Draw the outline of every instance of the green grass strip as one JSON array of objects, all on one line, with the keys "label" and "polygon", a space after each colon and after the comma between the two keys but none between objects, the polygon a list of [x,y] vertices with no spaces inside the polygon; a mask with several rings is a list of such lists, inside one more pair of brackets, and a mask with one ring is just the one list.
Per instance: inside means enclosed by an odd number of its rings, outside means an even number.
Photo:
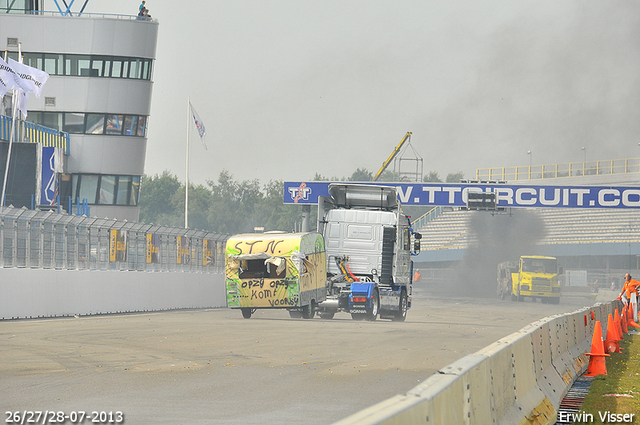
[{"label": "green grass strip", "polygon": [[[640,425],[640,335],[626,334],[620,344],[623,353],[611,353],[611,357],[606,360],[607,375],[598,376],[594,378],[592,385],[583,405],[580,410],[592,414],[594,421],[589,423],[599,424],[608,423],[606,416],[604,422],[601,418],[608,413],[619,415],[624,414],[635,414],[631,423]],[[635,328],[629,328],[630,332]],[[636,328],[640,333],[640,328]]]}]

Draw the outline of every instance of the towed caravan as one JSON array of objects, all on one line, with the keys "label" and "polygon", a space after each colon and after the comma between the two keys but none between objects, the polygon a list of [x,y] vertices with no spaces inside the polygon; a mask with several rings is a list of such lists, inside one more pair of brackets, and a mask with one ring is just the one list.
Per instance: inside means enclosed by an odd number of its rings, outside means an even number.
[{"label": "towed caravan", "polygon": [[259,308],[284,308],[289,310],[291,317],[313,318],[317,305],[326,299],[326,264],[324,240],[320,234],[315,232],[299,233],[267,232],[259,234],[239,234],[228,239],[226,247],[225,264],[225,275],[227,302],[229,308],[241,310],[243,317],[248,319]]}]

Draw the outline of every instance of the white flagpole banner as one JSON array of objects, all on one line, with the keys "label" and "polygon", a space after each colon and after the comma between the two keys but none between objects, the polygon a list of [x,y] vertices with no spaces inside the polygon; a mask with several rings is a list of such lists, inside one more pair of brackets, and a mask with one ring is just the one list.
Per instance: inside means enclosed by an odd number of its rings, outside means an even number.
[{"label": "white flagpole banner", "polygon": [[28,115],[27,110],[27,104],[28,94],[23,91],[18,91],[17,97],[18,101],[18,109],[19,109],[21,113],[21,117],[23,121],[26,121]]},{"label": "white flagpole banner", "polygon": [[205,138],[206,130],[204,125],[202,121],[197,113],[191,104],[189,104],[196,128],[197,129],[202,142],[206,150],[207,148],[205,141]]},{"label": "white flagpole banner", "polygon": [[[5,82],[5,80],[4,75],[0,75],[0,98],[4,97],[4,96],[7,92],[11,90]],[[2,72],[1,70],[0,73]]]},{"label": "white flagpole banner", "polygon": [[3,96],[10,90],[15,89],[23,89],[20,83],[20,78],[12,68],[0,57],[0,95]]},{"label": "white flagpole banner", "polygon": [[31,67],[18,62],[10,58],[9,59],[9,65],[16,73],[21,80],[20,83],[26,93],[34,93],[39,98],[43,88],[49,77],[49,74],[36,68]]}]

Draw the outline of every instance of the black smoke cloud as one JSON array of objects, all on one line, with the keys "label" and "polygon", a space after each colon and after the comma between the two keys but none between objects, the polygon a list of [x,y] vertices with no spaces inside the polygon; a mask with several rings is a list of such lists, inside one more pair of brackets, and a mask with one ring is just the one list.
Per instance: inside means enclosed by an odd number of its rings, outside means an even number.
[{"label": "black smoke cloud", "polygon": [[546,233],[544,221],[536,212],[527,210],[513,210],[509,213],[492,214],[488,212],[480,211],[472,213],[469,221],[467,230],[471,243],[467,250],[464,258],[452,277],[451,283],[457,294],[459,290],[466,295],[482,297],[496,297],[496,277],[497,265],[503,261],[516,260],[522,255],[532,255],[535,251],[535,244],[543,238]]}]

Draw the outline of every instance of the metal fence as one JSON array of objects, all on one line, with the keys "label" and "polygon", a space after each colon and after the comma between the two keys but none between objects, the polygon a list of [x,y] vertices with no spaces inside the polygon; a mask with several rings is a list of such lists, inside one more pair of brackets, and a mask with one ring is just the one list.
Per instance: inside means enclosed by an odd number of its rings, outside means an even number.
[{"label": "metal fence", "polygon": [[555,164],[524,166],[485,168],[476,169],[476,179],[481,180],[499,180],[506,181],[571,177],[598,175],[608,175],[617,174],[636,173],[640,172],[640,159],[637,158],[625,159],[577,162],[560,164]]},{"label": "metal fence", "polygon": [[5,207],[0,210],[0,267],[38,268],[66,270],[113,270],[177,272],[222,273],[224,266],[224,250],[228,236],[205,231],[123,221],[114,219],[69,215],[52,211],[31,210],[24,208]]}]

